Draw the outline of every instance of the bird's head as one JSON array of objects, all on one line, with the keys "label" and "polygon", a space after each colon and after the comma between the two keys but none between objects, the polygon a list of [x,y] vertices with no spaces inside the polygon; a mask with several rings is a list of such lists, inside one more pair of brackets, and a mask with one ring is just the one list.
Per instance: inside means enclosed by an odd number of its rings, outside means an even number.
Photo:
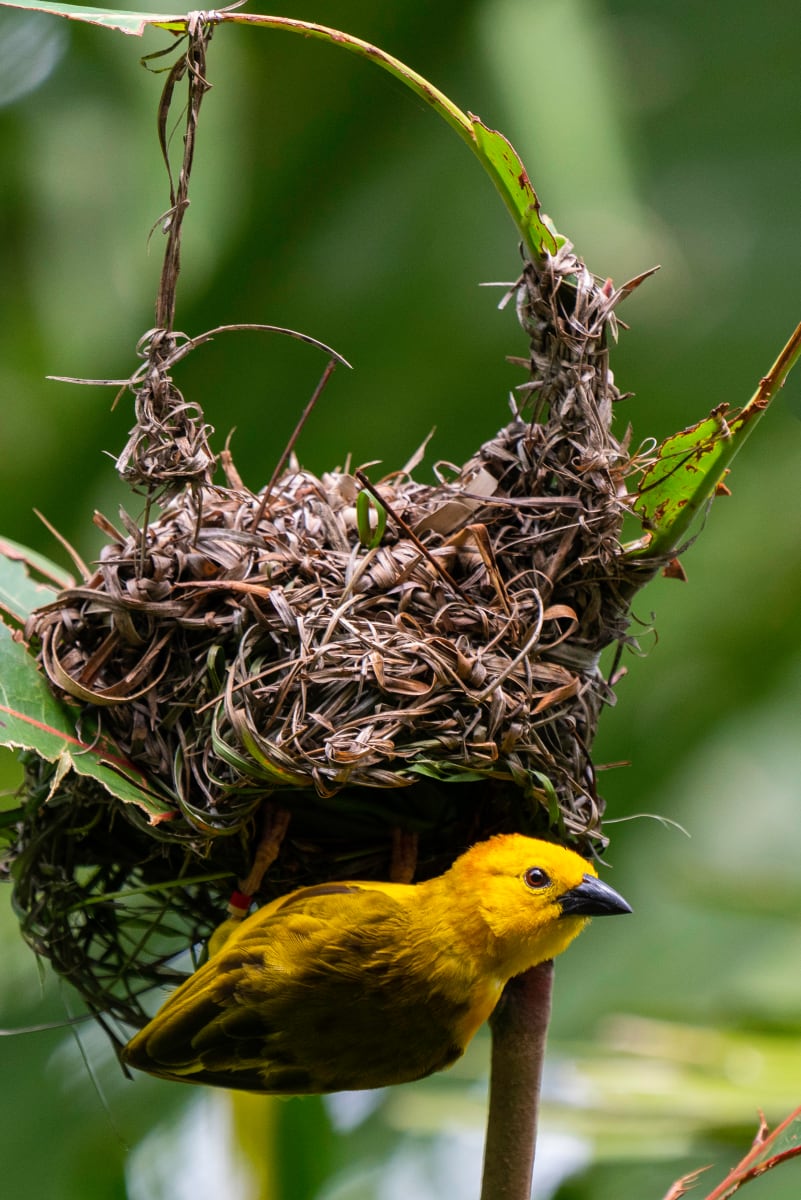
[{"label": "bird's head", "polygon": [[598,878],[595,867],[576,853],[562,846],[513,834],[497,836],[470,849],[451,868],[462,896],[469,889],[506,972],[510,977],[561,953],[585,926],[591,917],[631,912],[630,906],[617,892]]}]

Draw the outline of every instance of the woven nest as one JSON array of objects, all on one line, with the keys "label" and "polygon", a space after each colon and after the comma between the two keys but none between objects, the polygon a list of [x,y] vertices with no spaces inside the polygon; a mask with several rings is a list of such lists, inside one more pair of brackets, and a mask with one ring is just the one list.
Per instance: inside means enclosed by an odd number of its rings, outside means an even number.
[{"label": "woven nest", "polygon": [[169,817],[151,825],[142,811],[75,775],[53,787],[52,767],[30,758],[14,893],[27,937],[76,985],[94,1010],[143,1024],[142,991],[164,978],[164,962],[202,940],[222,913],[233,883],[248,871],[266,814],[290,813],[288,831],[258,893],[261,899],[322,878],[389,876],[399,831],[418,836],[417,879],[445,868],[465,845],[493,832],[513,829],[572,842],[585,851],[602,846],[601,815],[590,751],[601,707],[612,695],[597,666],[600,650],[626,632],[627,588],[618,552],[629,455],[609,430],[617,391],[608,368],[606,341],[617,295],[598,285],[566,245],[541,270],[528,266],[518,290],[519,319],[531,342],[528,381],[518,388],[513,419],[460,469],[440,467],[435,487],[398,473],[365,490],[364,478],[346,470],[315,476],[292,462],[265,496],[247,491],[229,461],[226,487],[211,483],[202,440],[180,404],[157,437],[137,426],[121,467],[135,483],[143,460],[169,472],[173,495],[156,520],[111,536],[94,575],[33,615],[27,632],[55,692],[80,708],[80,725],[110,738],[173,806]]}]

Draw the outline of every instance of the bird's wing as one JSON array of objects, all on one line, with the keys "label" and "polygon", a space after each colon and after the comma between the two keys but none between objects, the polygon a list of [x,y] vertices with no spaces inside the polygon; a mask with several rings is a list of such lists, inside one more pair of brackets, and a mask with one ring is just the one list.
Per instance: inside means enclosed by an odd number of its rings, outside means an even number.
[{"label": "bird's wing", "polygon": [[[405,907],[400,901],[399,885],[329,884],[304,889],[272,903],[249,918],[212,958],[172,994],[151,1023],[132,1039],[123,1056],[130,1065],[164,1077],[265,1092],[303,1093],[377,1084],[353,1082],[360,1071],[360,1050],[365,1041],[386,1039],[387,998],[375,1000],[393,966],[393,948],[403,941]],[[343,1076],[336,1059],[351,1054]],[[439,1051],[423,1047],[426,1055]]]}]

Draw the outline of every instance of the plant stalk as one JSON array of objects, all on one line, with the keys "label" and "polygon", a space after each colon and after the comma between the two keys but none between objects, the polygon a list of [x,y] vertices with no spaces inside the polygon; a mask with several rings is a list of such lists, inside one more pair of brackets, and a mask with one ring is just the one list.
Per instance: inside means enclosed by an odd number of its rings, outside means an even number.
[{"label": "plant stalk", "polygon": [[553,961],[549,960],[510,980],[496,1009],[489,1021],[492,1037],[489,1111],[485,1146],[481,1200],[530,1200],[539,1109],[541,1079],[550,1014],[553,978]]}]

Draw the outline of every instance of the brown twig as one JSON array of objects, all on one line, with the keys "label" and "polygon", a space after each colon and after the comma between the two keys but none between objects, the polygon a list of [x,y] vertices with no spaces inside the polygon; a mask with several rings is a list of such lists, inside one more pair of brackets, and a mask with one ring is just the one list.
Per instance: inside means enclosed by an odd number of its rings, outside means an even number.
[{"label": "brown twig", "polygon": [[[186,52],[170,68],[157,111],[159,143],[169,179],[170,207],[161,224],[167,237],[156,302],[156,325],[140,342],[144,365],[129,383],[135,395],[136,424],[116,464],[121,477],[135,486],[144,486],[149,501],[160,489],[172,491],[187,485],[193,488],[210,482],[216,461],[208,443],[210,432],[197,405],[187,404],[169,376],[169,365],[176,350],[175,311],[177,282],[179,277],[182,224],[189,202],[189,188],[200,107],[210,86],[205,77],[207,46],[212,34],[212,25],[197,19],[188,25]],[[188,75],[188,91],[181,167],[176,184],[169,160],[168,121],[176,86]],[[142,530],[141,557],[143,564],[146,530]]]},{"label": "brown twig", "polygon": [[417,832],[399,829],[395,827],[392,834],[392,850],[390,878],[392,882],[409,884],[413,881],[417,865],[419,838]]},{"label": "brown twig", "polygon": [[419,538],[414,531],[371,482],[362,470],[358,469],[353,473],[360,483],[386,511],[388,514],[415,546],[420,553],[430,564],[438,575],[442,577],[449,587],[465,601],[470,602],[464,591],[443,566]]},{"label": "brown twig", "polygon": [[265,874],[277,857],[290,822],[290,813],[286,810],[268,803],[265,808],[262,832],[247,876],[239,881],[239,887],[246,896],[253,896],[258,892]]},{"label": "brown twig", "polygon": [[303,411],[284,450],[278,460],[268,483],[264,490],[260,504],[252,521],[251,528],[256,529],[263,518],[270,495],[307,421],[324,390],[339,360],[345,362],[337,356],[331,358]]},{"label": "brown twig", "polygon": [[[196,22],[189,33],[186,53],[171,67],[162,95],[158,113],[159,141],[169,180],[171,206],[165,221],[167,240],[156,307],[156,327],[171,333],[174,327],[175,296],[180,267],[181,232],[183,219],[189,204],[188,193],[200,107],[203,99],[210,86],[206,79],[206,49],[213,31],[213,25]],[[184,151],[176,187],[169,160],[167,124],[175,87],[189,73],[188,101],[184,139]]]}]

